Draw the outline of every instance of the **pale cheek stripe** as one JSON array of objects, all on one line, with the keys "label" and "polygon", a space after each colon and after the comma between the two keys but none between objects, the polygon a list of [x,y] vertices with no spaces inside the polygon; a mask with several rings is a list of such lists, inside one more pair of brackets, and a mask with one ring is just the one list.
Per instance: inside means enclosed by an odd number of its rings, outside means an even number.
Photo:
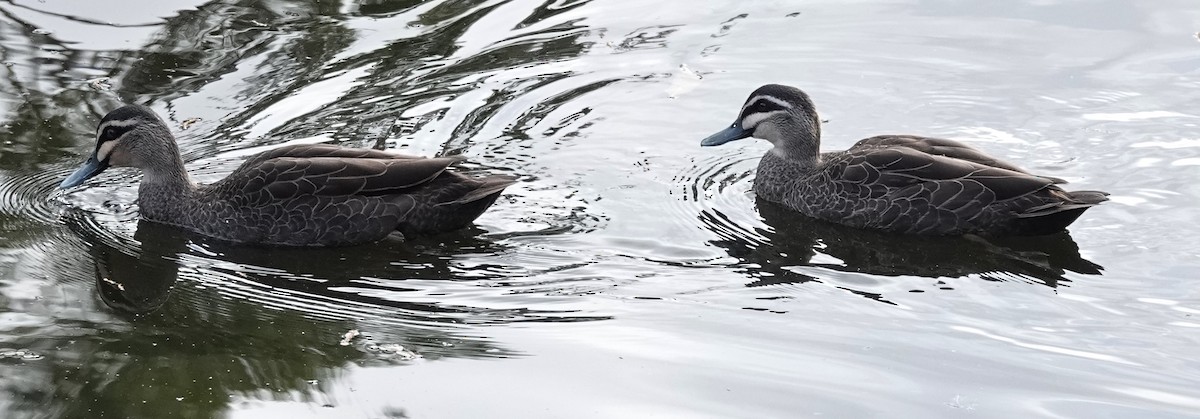
[{"label": "pale cheek stripe", "polygon": [[776,114],[784,113],[787,112],[782,110],[779,110],[766,113],[757,113],[746,116],[742,121],[742,128],[748,130],[753,129],[762,121]]},{"label": "pale cheek stripe", "polygon": [[97,152],[97,161],[103,161],[107,160],[108,156],[120,140],[115,140],[113,141],[109,141],[101,145]]}]

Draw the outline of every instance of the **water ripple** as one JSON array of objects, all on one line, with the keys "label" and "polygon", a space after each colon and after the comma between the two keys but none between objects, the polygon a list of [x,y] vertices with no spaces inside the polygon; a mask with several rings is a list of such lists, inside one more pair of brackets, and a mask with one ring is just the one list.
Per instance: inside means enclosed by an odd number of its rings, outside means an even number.
[{"label": "water ripple", "polygon": [[48,225],[54,224],[57,217],[56,208],[48,197],[57,191],[57,183],[70,172],[63,171],[60,178],[59,173],[55,171],[50,173],[34,173],[9,176],[0,173],[0,229],[7,232],[33,231]]}]

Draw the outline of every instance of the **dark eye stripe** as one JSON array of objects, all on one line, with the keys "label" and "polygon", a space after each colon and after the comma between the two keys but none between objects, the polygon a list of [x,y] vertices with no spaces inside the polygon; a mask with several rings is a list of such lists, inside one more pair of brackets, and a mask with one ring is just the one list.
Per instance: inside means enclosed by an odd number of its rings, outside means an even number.
[{"label": "dark eye stripe", "polygon": [[99,138],[99,142],[104,142],[114,140],[118,138],[126,132],[134,128],[133,124],[128,126],[109,126],[105,128],[101,133]]},{"label": "dark eye stripe", "polygon": [[746,107],[742,117],[744,117],[756,113],[763,113],[781,110],[785,110],[785,108],[776,102],[766,99],[758,99],[750,106]]},{"label": "dark eye stripe", "polygon": [[753,108],[760,112],[768,112],[777,110],[781,110],[785,109],[784,107],[774,101],[766,99],[760,99],[754,104]]}]

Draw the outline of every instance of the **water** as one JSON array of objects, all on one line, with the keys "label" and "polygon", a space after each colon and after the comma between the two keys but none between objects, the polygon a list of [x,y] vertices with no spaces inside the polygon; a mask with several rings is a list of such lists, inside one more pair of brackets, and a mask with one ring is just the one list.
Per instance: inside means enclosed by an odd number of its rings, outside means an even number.
[{"label": "water", "polygon": [[[0,2],[0,389],[0,417],[415,417],[1073,417],[1200,418],[1200,292],[1193,282],[1200,276],[1200,125],[1200,5],[1187,1],[848,2],[634,1],[338,1],[48,2]],[[319,142],[400,150],[417,155],[464,154],[472,171],[518,175],[521,180],[472,229],[445,236],[322,251],[233,247],[136,220],[136,172],[111,170],[83,188],[61,194],[54,188],[90,151],[97,119],[124,101],[148,104],[171,123],[195,180],[217,180],[251,153],[289,142]],[[756,199],[749,192],[762,141],[700,149],[698,140],[731,122],[748,92],[768,81],[792,84],[809,91],[826,121],[824,148],[841,149],[870,134],[915,133],[962,139],[1040,173],[1068,179],[1074,189],[1105,189],[1113,200],[1087,213],[1066,235],[1007,240],[901,238],[807,221]]]}]

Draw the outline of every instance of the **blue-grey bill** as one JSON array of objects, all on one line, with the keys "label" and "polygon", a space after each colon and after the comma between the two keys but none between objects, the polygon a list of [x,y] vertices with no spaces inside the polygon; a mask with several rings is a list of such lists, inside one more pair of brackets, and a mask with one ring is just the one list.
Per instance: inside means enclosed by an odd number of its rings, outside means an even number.
[{"label": "blue-grey bill", "polygon": [[93,155],[80,167],[63,181],[60,185],[60,189],[70,188],[81,184],[105,170],[107,168],[107,164],[100,162]]},{"label": "blue-grey bill", "polygon": [[702,140],[701,146],[715,146],[727,143],[728,142],[749,137],[752,133],[751,131],[743,129],[737,122],[729,127]]}]

